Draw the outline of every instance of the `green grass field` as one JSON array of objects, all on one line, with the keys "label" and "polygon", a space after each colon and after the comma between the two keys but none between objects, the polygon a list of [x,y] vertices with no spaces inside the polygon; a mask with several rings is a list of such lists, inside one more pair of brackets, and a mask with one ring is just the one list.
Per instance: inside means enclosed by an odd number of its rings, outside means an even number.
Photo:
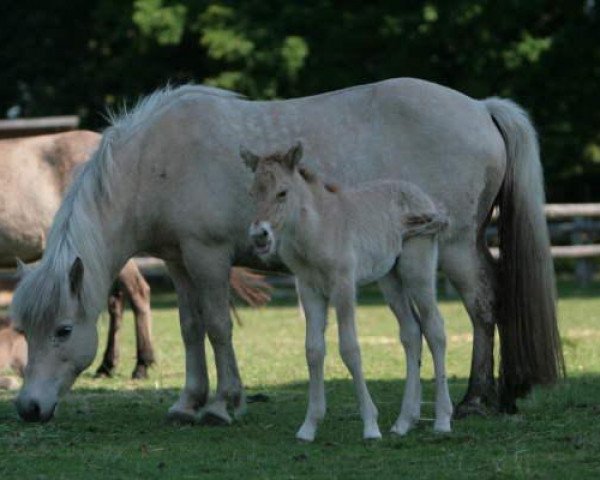
[{"label": "green grass field", "polygon": [[[12,405],[13,392],[0,392],[0,479],[121,478],[223,478],[262,479],[325,478],[330,479],[373,478],[478,478],[600,478],[600,285],[596,284],[588,289],[562,288],[560,307],[561,329],[569,375],[567,382],[553,389],[539,389],[519,404],[519,415],[470,418],[454,422],[452,435],[439,435],[432,432],[432,363],[427,351],[423,361],[424,397],[423,420],[417,429],[402,439],[384,433],[383,441],[366,443],[361,440],[361,427],[351,382],[337,352],[335,320],[330,319],[326,367],[328,414],[313,445],[300,443],[293,436],[305,416],[307,377],[303,351],[304,327],[293,304],[273,306],[257,311],[240,308],[245,325],[236,328],[234,334],[240,368],[249,393],[263,393],[269,396],[269,402],[251,404],[246,417],[229,427],[174,426],[166,422],[164,413],[177,396],[183,380],[183,353],[173,295],[166,294],[154,296],[154,336],[160,360],[147,381],[136,382],[129,380],[134,354],[133,331],[130,313],[125,320],[122,362],[116,379],[93,380],[91,370],[83,374],[72,392],[63,401],[54,421],[46,425],[29,425],[18,420]],[[365,373],[379,411],[381,432],[387,432],[399,412],[405,365],[394,319],[385,307],[372,298],[359,310],[359,329]],[[460,302],[442,300],[441,307],[446,320],[448,339],[448,370],[453,401],[458,401],[465,390],[471,349],[471,329]],[[106,330],[106,318],[99,320],[103,336]],[[214,367],[210,376],[214,388]]]}]

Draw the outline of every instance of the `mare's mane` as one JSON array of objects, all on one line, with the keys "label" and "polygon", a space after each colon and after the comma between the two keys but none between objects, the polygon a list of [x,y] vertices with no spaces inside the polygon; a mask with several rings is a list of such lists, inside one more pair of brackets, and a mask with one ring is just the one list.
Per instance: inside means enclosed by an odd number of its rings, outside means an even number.
[{"label": "mare's mane", "polygon": [[99,309],[103,304],[106,292],[100,292],[96,284],[97,280],[110,278],[110,267],[105,260],[110,246],[105,244],[100,220],[109,205],[113,206],[121,201],[114,193],[114,188],[117,184],[118,168],[113,158],[113,147],[126,139],[145,123],[153,119],[176,100],[185,96],[200,95],[240,98],[237,93],[206,86],[185,85],[177,88],[167,86],[138,101],[132,110],[123,109],[121,113],[108,112],[108,117],[111,124],[104,132],[98,149],[80,170],[74,179],[55,217],[47,238],[47,246],[39,266],[24,276],[15,293],[12,305],[13,317],[29,324],[37,324],[48,318],[54,318],[68,302],[71,294],[68,279],[68,273],[75,259],[81,257],[84,267],[83,282],[80,295],[81,308]]}]

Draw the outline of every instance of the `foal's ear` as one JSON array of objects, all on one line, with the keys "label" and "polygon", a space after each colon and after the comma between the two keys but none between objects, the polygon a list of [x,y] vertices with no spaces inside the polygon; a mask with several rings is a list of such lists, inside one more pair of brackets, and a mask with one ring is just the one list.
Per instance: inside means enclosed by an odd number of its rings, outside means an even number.
[{"label": "foal's ear", "polygon": [[72,294],[78,296],[81,292],[83,282],[84,266],[82,261],[80,257],[76,257],[70,269],[69,274],[69,282],[70,290]]},{"label": "foal's ear", "polygon": [[285,155],[283,159],[284,164],[292,171],[298,164],[302,158],[303,154],[303,148],[302,144],[299,140]]},{"label": "foal's ear", "polygon": [[253,153],[241,146],[240,147],[240,155],[244,162],[246,166],[255,172],[259,161],[259,157]]}]

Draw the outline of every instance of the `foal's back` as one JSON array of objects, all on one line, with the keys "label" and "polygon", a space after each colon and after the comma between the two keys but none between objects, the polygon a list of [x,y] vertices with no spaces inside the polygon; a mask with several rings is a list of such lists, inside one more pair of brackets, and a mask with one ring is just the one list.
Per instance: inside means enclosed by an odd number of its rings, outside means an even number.
[{"label": "foal's back", "polygon": [[447,217],[436,206],[428,195],[415,185],[409,182],[380,180],[380,181],[367,182],[356,188],[340,191],[340,206],[343,211],[339,218],[343,224],[336,227],[344,230],[357,262],[357,281],[362,283],[378,279],[391,269],[402,250],[403,243],[406,239],[417,236],[429,236],[439,234],[447,225]]}]

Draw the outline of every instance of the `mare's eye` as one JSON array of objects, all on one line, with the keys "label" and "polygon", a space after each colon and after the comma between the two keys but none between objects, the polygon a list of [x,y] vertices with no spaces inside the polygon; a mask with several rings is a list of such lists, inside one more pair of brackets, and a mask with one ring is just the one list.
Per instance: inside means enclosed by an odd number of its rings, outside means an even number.
[{"label": "mare's eye", "polygon": [[279,200],[281,200],[285,199],[287,194],[287,190],[282,190],[276,194],[276,198]]},{"label": "mare's eye", "polygon": [[55,333],[56,338],[60,340],[65,340],[69,338],[72,332],[73,328],[73,327],[69,325],[65,325],[58,328]]}]

